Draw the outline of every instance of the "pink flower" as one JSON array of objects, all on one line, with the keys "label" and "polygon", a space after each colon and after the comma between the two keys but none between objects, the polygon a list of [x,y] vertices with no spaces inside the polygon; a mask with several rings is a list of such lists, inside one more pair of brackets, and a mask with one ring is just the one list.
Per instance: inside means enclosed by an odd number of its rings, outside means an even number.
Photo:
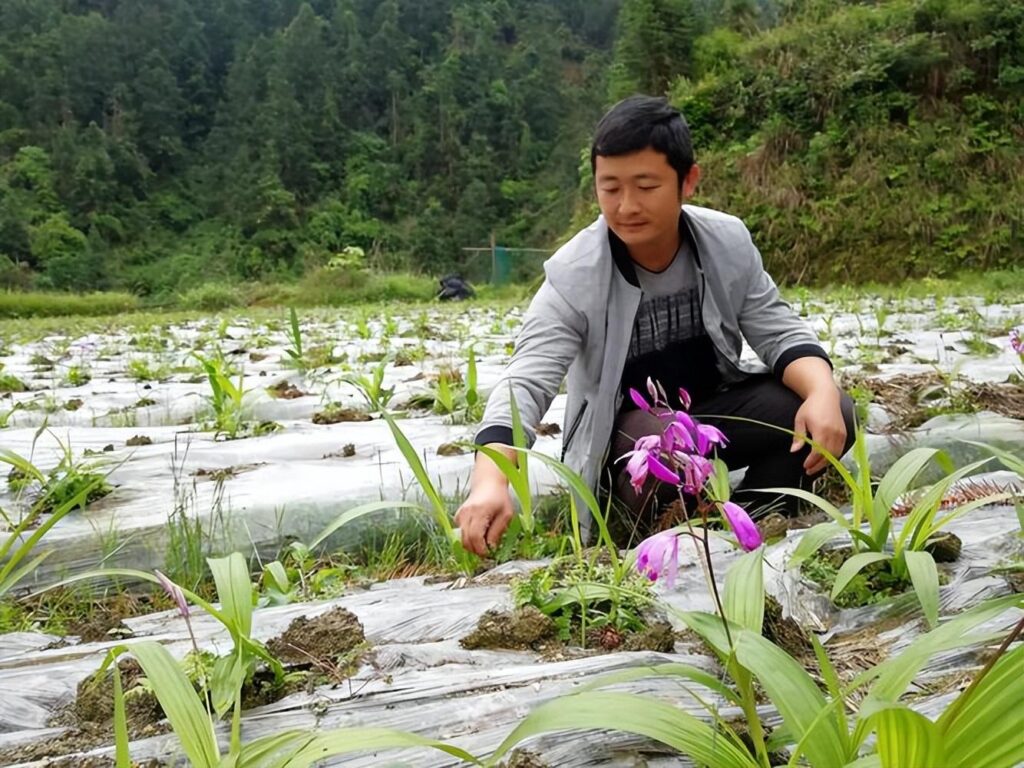
[{"label": "pink flower", "polygon": [[630,388],[629,393],[632,400],[639,409],[646,412],[652,412],[652,407],[638,390],[634,388]]},{"label": "pink flower", "polygon": [[691,397],[687,391],[683,388],[678,389],[679,399],[683,409],[687,411],[691,408]]},{"label": "pink flower", "polygon": [[648,435],[638,439],[633,449],[617,459],[617,461],[630,457],[625,468],[630,477],[630,484],[639,495],[649,473],[664,482],[676,485],[680,482],[679,476],[663,463],[660,457],[663,439],[656,435]]},{"label": "pink flower", "polygon": [[704,487],[714,470],[712,462],[702,456],[680,453],[673,453],[673,460],[682,478],[681,482],[682,490],[685,494],[696,496]]},{"label": "pink flower", "polygon": [[1011,347],[1016,354],[1024,356],[1024,338],[1021,337],[1021,328],[1015,328],[1010,331],[1009,338]]},{"label": "pink flower", "polygon": [[638,572],[646,576],[652,581],[656,581],[664,574],[666,586],[671,589],[674,585],[678,569],[678,536],[674,531],[668,530],[656,534],[646,539],[637,546],[636,553],[636,568]]},{"label": "pink flower", "polygon": [[742,548],[748,552],[758,548],[762,543],[762,538],[757,527],[743,508],[731,501],[727,501],[722,504],[723,514]]},{"label": "pink flower", "polygon": [[175,602],[182,617],[189,618],[189,609],[188,604],[182,589],[159,570],[155,570],[154,573],[161,585],[167,593]]}]

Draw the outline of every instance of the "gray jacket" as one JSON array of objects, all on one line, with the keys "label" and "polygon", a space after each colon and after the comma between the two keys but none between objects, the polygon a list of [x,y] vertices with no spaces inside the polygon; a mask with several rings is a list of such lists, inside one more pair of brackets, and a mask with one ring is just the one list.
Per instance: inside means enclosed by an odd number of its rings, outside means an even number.
[{"label": "gray jacket", "polygon": [[[621,400],[621,382],[635,317],[642,295],[631,258],[601,216],[544,262],[546,279],[528,307],[509,365],[491,392],[476,442],[511,444],[510,384],[531,444],[536,436],[531,428],[541,421],[568,372],[563,448],[563,458],[595,491]],[[743,223],[734,216],[704,208],[685,205],[680,218],[680,228],[697,259],[703,322],[718,354],[722,376],[727,385],[770,369],[779,377],[791,360],[806,356],[827,357],[814,334],[781,297]],[[763,362],[740,361],[744,337]]]}]

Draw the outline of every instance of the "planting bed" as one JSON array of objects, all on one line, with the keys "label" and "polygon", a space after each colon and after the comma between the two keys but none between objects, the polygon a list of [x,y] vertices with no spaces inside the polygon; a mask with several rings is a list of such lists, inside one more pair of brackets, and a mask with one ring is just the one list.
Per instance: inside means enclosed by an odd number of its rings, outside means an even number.
[{"label": "planting bed", "polygon": [[[300,350],[286,314],[132,326],[130,319],[88,333],[36,334],[25,324],[0,327],[0,373],[25,385],[0,396],[0,446],[29,458],[44,474],[65,462],[104,474],[113,491],[59,521],[40,545],[52,553],[22,586],[40,588],[98,565],[166,569],[169,545],[181,520],[200,520],[205,550],[276,556],[283,542],[310,541],[337,515],[364,502],[421,498],[419,486],[378,406],[393,414],[453,511],[463,491],[474,457],[457,444],[472,439],[474,407],[496,380],[509,354],[521,312],[474,307],[361,315],[322,313],[300,319]],[[317,633],[303,622],[325,616],[351,627],[344,607],[366,633],[346,673],[246,710],[243,740],[291,728],[378,726],[412,731],[483,755],[494,750],[531,709],[614,670],[681,660],[718,675],[718,664],[670,611],[675,637],[662,651],[562,647],[526,640],[516,650],[467,641],[487,612],[515,608],[509,578],[544,564],[517,560],[475,575],[397,579],[349,589],[338,598],[257,608],[252,634],[294,665],[313,653],[294,641]],[[1021,363],[1006,341],[1008,329],[1024,322],[1024,304],[987,304],[975,299],[836,304],[807,298],[801,304],[866,415],[872,467],[881,473],[910,448],[925,445],[947,449],[957,466],[986,454],[962,441],[979,440],[1020,455],[1024,440]],[[156,639],[180,660],[193,646],[177,610],[124,618],[118,634],[89,641],[32,631],[0,634],[0,764],[38,764],[63,754],[67,765],[107,764],[114,755],[110,740],[83,737],[66,716],[80,684],[98,668],[107,649],[121,642]],[[777,607],[772,624],[820,634],[843,680],[897,652],[927,628],[912,594],[859,608],[838,609],[816,585],[785,565],[803,532],[795,530],[766,550],[765,584]],[[940,616],[950,617],[990,597],[1012,594],[1014,581],[998,569],[1024,559],[1016,510],[1005,502],[972,511],[949,526],[963,543],[959,559],[941,566]],[[509,765],[593,766],[675,766],[691,764],[668,748],[640,736],[604,731],[599,734],[548,735],[532,741]],[[976,648],[939,653],[914,683],[914,709],[934,717],[985,659]],[[209,380],[195,353],[210,361],[217,349],[244,376],[240,439],[215,434]],[[614,689],[648,693],[706,719],[694,691],[729,719],[743,712],[709,689],[667,678],[646,678]],[[669,609],[713,611],[715,606],[693,549],[683,545],[676,588],[655,590]],[[328,764],[446,766],[461,763],[440,751],[414,750],[345,757]],[[139,763],[184,764],[173,733],[136,733],[131,756]],[[223,653],[232,647],[226,631],[209,616],[194,611],[190,621],[201,649]],[[397,518],[389,513],[364,517],[334,534],[332,546],[351,546]],[[0,506],[16,515],[26,510],[33,492],[0,483]],[[1024,480],[992,463],[981,481],[1019,494]],[[529,467],[536,494],[557,486],[554,475],[535,460]],[[561,434],[542,427],[535,448],[552,457],[560,454]],[[719,579],[738,554],[716,538],[711,543]],[[1020,608],[1009,608],[985,628],[1005,632],[1022,616]],[[351,381],[361,375],[370,383],[379,364],[376,403]],[[561,424],[565,396],[557,397],[544,423]],[[781,721],[766,707],[762,718],[770,727]],[[454,413],[432,404],[450,398]]]}]

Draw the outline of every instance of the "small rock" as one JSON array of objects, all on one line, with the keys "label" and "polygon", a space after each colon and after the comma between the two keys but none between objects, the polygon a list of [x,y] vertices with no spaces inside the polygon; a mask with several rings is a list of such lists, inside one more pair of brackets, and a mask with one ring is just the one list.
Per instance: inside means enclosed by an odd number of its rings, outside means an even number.
[{"label": "small rock", "polygon": [[152,445],[153,441],[150,437],[143,435],[136,435],[126,440],[126,447],[135,447]]},{"label": "small rock", "polygon": [[107,445],[103,447],[102,451],[105,452],[113,452],[115,449],[113,444],[107,444]]}]

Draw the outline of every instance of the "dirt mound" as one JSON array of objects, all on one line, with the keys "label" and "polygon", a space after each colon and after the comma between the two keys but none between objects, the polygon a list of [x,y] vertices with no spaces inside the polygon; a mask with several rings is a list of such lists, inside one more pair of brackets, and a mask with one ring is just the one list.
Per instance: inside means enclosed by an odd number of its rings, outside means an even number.
[{"label": "dirt mound", "polygon": [[297,664],[315,664],[325,662],[332,662],[349,653],[365,642],[365,634],[362,624],[356,616],[345,608],[339,606],[315,618],[301,616],[292,621],[283,634],[268,641],[267,648],[282,661]]},{"label": "dirt mound", "polygon": [[524,650],[535,648],[536,644],[554,637],[556,630],[553,620],[534,606],[525,606],[513,612],[501,611],[494,609],[485,612],[479,621],[476,629],[460,641],[461,646],[469,650],[493,648]]}]

